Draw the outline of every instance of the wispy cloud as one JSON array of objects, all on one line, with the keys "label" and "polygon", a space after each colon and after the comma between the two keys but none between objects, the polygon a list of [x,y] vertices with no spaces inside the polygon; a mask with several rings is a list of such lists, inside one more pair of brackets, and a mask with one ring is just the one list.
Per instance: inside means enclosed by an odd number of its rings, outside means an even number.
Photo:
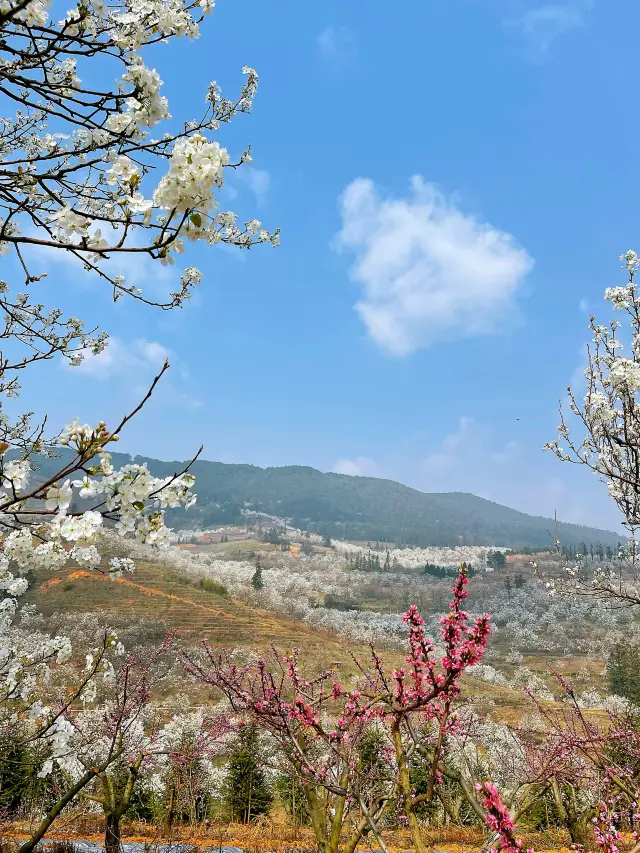
[{"label": "wispy cloud", "polygon": [[571,375],[569,382],[569,386],[575,395],[579,398],[584,395],[587,389],[587,380],[585,373],[589,366],[589,353],[587,345],[583,344],[579,351],[579,362]]},{"label": "wispy cloud", "polygon": [[358,457],[354,459],[343,459],[338,461],[332,468],[332,472],[354,476],[366,476],[373,477],[378,476],[378,467],[376,463],[373,459],[366,457]]},{"label": "wispy cloud", "polygon": [[525,426],[524,433],[500,442],[494,434],[490,426],[468,416],[462,416],[455,427],[421,460],[415,459],[413,466],[413,484],[426,491],[441,492],[461,491],[471,493],[530,514],[552,518],[556,510],[560,520],[612,529],[619,527],[620,519],[614,508],[610,507],[606,490],[598,491],[585,488],[584,473],[573,466],[560,466],[550,454],[543,454],[538,443],[533,447],[525,425],[513,418],[514,431]]},{"label": "wispy cloud", "polygon": [[135,376],[145,376],[153,370],[159,369],[170,354],[169,350],[160,343],[141,338],[127,343],[116,337],[111,337],[105,349],[96,356],[88,352],[82,363],[76,367],[69,369],[84,375],[88,375],[97,380],[103,381],[118,377]]},{"label": "wispy cloud", "polygon": [[449,490],[464,482],[471,483],[478,467],[489,470],[502,466],[508,466],[516,460],[521,452],[520,444],[516,440],[511,440],[501,447],[492,447],[487,430],[478,425],[472,417],[462,416],[459,420],[457,429],[444,438],[439,448],[433,451],[424,458],[422,466],[430,490]]},{"label": "wispy cloud", "polygon": [[350,30],[346,27],[342,26],[336,27],[329,25],[318,35],[316,41],[320,54],[327,59],[333,61],[343,61],[351,56],[354,51],[354,44],[353,37]]},{"label": "wispy cloud", "polygon": [[[117,337],[110,337],[106,348],[96,356],[88,352],[79,366],[71,367],[65,361],[62,365],[72,373],[82,375],[101,382],[116,380],[124,384],[131,393],[139,396],[147,390],[149,381],[153,375],[157,374],[166,360],[176,361],[171,351],[161,343],[140,338],[127,343]],[[184,389],[190,377],[187,366],[177,363],[174,374],[180,379],[180,386],[172,382],[171,373],[161,386],[161,399],[166,403],[190,408],[201,407],[203,403]]]},{"label": "wispy cloud", "polygon": [[[146,252],[112,252],[108,259],[101,260],[97,266],[110,276],[124,275],[127,286],[134,286],[143,290],[144,295],[163,302],[180,277],[181,267],[177,264],[173,266],[163,265],[160,260],[154,259]],[[26,249],[30,270],[33,274],[38,275],[44,270],[52,271],[56,269],[63,273],[72,274],[71,281],[79,283],[81,287],[91,287],[102,286],[110,290],[110,285],[98,277],[97,273],[85,273],[82,259],[69,251],[47,246],[30,245]],[[133,239],[128,245],[138,248],[141,244],[139,239]],[[46,234],[33,231],[33,235],[47,238]]]},{"label": "wispy cloud", "polygon": [[336,247],[354,254],[355,260],[351,268],[351,278],[362,287],[362,296],[355,306],[372,340],[392,355],[401,356],[441,341],[483,335],[499,331],[514,313],[515,295],[534,262],[525,250],[518,246],[511,235],[460,211],[436,187],[417,176],[412,179],[409,197],[384,200],[371,180],[360,178],[353,181],[340,198],[342,228],[336,240]]},{"label": "wispy cloud", "polygon": [[238,182],[244,184],[253,194],[258,205],[262,205],[266,201],[271,185],[271,180],[269,172],[252,166],[239,169],[235,172],[235,176]]},{"label": "wispy cloud", "polygon": [[553,43],[560,37],[576,29],[584,28],[587,24],[587,16],[592,4],[591,0],[570,0],[570,2],[556,3],[538,6],[528,10],[518,17],[505,22],[508,28],[512,29],[519,34],[524,41],[531,58],[541,58],[545,57]]}]

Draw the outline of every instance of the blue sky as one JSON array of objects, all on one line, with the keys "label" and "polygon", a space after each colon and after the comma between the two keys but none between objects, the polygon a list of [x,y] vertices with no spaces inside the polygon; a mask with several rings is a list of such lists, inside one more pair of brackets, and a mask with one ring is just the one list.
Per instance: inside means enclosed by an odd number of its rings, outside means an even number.
[{"label": "blue sky", "polygon": [[[173,369],[157,396],[124,436],[121,449],[168,459],[185,458],[203,441],[205,459],[270,465],[298,464],[399,480],[426,491],[469,491],[535,514],[609,527],[617,525],[617,513],[593,475],[564,466],[540,450],[555,434],[558,400],[582,366],[589,310],[605,313],[603,288],[623,281],[619,253],[640,243],[636,195],[640,166],[634,54],[622,39],[640,25],[640,7],[631,1],[573,0],[548,4],[527,0],[406,0],[401,4],[327,1],[321,4],[220,0],[196,42],[157,47],[147,61],[160,70],[175,120],[200,114],[208,82],[215,78],[228,94],[238,90],[244,63],[259,70],[260,85],[253,115],[239,118],[219,136],[234,156],[252,144],[252,169],[231,176],[220,205],[282,229],[282,245],[241,254],[222,248],[194,251],[186,259],[202,268],[206,279],[186,309],[168,314],[117,303],[73,267],[55,261],[43,287],[46,296],[108,330],[115,339],[107,356],[75,372],[56,363],[40,369],[23,397],[30,408],[49,411],[55,425],[72,417],[113,420],[135,400],[166,351]],[[125,271],[151,292],[169,289],[179,273],[144,264]]]}]

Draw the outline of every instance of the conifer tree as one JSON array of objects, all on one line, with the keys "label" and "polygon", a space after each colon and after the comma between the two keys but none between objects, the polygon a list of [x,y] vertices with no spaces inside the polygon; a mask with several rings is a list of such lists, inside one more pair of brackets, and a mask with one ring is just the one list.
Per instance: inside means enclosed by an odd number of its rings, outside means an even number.
[{"label": "conifer tree", "polygon": [[264,587],[264,582],[262,574],[262,567],[259,558],[256,563],[256,568],[251,580],[252,587],[256,590],[262,590]]},{"label": "conifer tree", "polygon": [[229,760],[227,776],[223,790],[225,802],[233,820],[248,823],[257,816],[267,813],[272,801],[272,793],[261,765],[259,740],[257,725],[248,725],[240,730]]},{"label": "conifer tree", "polygon": [[610,689],[614,694],[628,699],[635,704],[640,705],[640,648],[625,640],[616,643],[613,647],[607,662],[607,675]]}]

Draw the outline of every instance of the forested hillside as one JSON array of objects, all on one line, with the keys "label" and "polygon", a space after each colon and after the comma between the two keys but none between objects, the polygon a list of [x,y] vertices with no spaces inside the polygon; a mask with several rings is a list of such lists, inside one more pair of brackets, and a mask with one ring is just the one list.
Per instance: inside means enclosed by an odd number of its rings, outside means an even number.
[{"label": "forested hillside", "polygon": [[[414,546],[483,545],[498,544],[515,548],[550,546],[554,522],[551,518],[533,517],[468,493],[423,493],[394,481],[324,472],[305,466],[261,468],[253,465],[198,461],[192,469],[196,477],[197,505],[187,511],[171,511],[167,516],[174,527],[200,527],[242,521],[242,511],[248,509],[288,519],[297,527],[343,539],[380,540]],[[616,533],[571,524],[558,523],[558,533],[563,545],[599,544],[615,546],[622,538]],[[135,457],[136,462],[146,462],[155,476],[169,476],[186,463]],[[114,454],[114,464],[123,465],[130,459],[125,454]],[[48,460],[42,460],[43,473],[55,464]]]}]

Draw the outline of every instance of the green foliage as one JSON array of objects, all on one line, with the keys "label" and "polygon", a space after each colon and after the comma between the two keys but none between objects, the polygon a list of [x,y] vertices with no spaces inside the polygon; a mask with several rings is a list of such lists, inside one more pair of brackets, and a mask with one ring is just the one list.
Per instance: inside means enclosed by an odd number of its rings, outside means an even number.
[{"label": "green foliage", "polygon": [[357,749],[358,753],[359,768],[362,774],[373,775],[383,766],[381,755],[381,751],[384,746],[384,739],[382,733],[373,729],[367,729],[359,741]]},{"label": "green foliage", "polygon": [[283,532],[276,527],[272,527],[264,531],[263,536],[263,541],[275,545],[290,545]]},{"label": "green foliage", "polygon": [[[410,777],[412,788],[416,796],[425,795],[428,790],[429,776],[430,768],[428,763],[417,755],[411,762],[410,767]],[[432,801],[423,802],[417,808],[417,815],[423,819],[427,819],[432,818],[438,806],[435,796]]]},{"label": "green foliage", "polygon": [[274,791],[285,809],[285,811],[295,826],[308,826],[310,818],[307,801],[301,784],[295,773],[287,774],[282,773],[277,776],[274,785]]},{"label": "green foliage", "polygon": [[[428,563],[421,568],[421,572],[426,575],[429,575],[438,578],[454,578],[458,576],[459,570],[457,567],[444,567],[437,565]],[[466,563],[461,564],[467,569],[468,577],[471,577],[476,573],[472,566]]]},{"label": "green foliage", "polygon": [[576,562],[581,559],[589,557],[592,561],[596,560],[601,561],[614,561],[620,559],[619,551],[622,543],[615,545],[599,543],[593,543],[587,546],[584,542],[577,546],[573,544],[562,543],[561,548],[561,552],[564,558],[569,562]]},{"label": "green foliage", "polygon": [[423,574],[432,576],[438,578],[454,577],[457,576],[458,571],[451,567],[444,567],[437,565],[428,563],[423,566],[421,570]]},{"label": "green foliage", "polygon": [[487,564],[491,567],[495,569],[503,568],[506,564],[506,556],[503,552],[495,550],[490,550],[487,555]]},{"label": "green foliage", "polygon": [[[197,479],[198,503],[187,511],[169,510],[167,523],[176,527],[208,526],[247,522],[242,510],[246,502],[255,510],[282,518],[290,518],[295,527],[333,538],[403,543],[411,546],[492,545],[498,541],[514,548],[548,548],[552,545],[548,531],[555,526],[552,520],[530,516],[467,493],[423,493],[392,481],[321,472],[309,467],[295,466],[262,469],[252,465],[236,465],[198,460],[191,469]],[[599,544],[616,548],[620,537],[616,534],[572,524],[558,523],[558,537],[564,545]],[[178,463],[135,457],[138,463],[146,462],[154,476],[172,476]],[[38,458],[39,476],[54,475],[61,461]],[[128,455],[114,453],[114,467],[130,463]]]},{"label": "green foliage", "polygon": [[23,744],[16,733],[3,740],[0,746],[0,813],[4,813],[10,816],[16,814],[22,806],[38,797],[41,797],[47,786],[47,782],[37,777],[41,764],[33,750]]},{"label": "green foliage", "polygon": [[254,818],[269,811],[272,800],[272,792],[267,782],[261,763],[258,730],[254,724],[241,728],[229,758],[228,771],[223,790],[225,803],[233,819],[247,824]]},{"label": "green foliage", "polygon": [[[637,751],[636,740],[633,736],[628,738],[614,738],[606,744],[607,766],[629,768],[631,778],[637,779],[640,774],[640,758]],[[640,714],[637,709],[633,708],[626,713],[621,729],[630,732],[640,733]]]},{"label": "green foliage", "polygon": [[256,568],[251,580],[252,587],[256,590],[262,590],[264,587],[264,582],[262,574],[262,568],[258,562]]},{"label": "green foliage", "polygon": [[360,610],[360,604],[356,601],[340,597],[332,593],[327,593],[324,598],[324,606],[327,608],[342,611],[355,611]]},{"label": "green foliage", "polygon": [[349,570],[354,570],[366,572],[380,572],[383,570],[380,562],[379,554],[357,552],[349,557],[349,562],[346,567]]},{"label": "green foliage", "polygon": [[301,553],[306,556],[310,556],[314,555],[315,551],[312,544],[308,540],[304,540],[301,546]]},{"label": "green foliage", "polygon": [[557,811],[557,807],[551,790],[548,790],[533,800],[533,804],[527,811],[521,822],[522,827],[530,831],[544,832],[544,831],[562,826],[562,821]]},{"label": "green foliage", "polygon": [[385,759],[385,748],[390,746],[389,742],[381,731],[374,728],[366,729],[357,744],[357,762],[363,785],[362,793],[368,805],[372,806],[378,796],[382,794],[386,787],[386,783],[389,778],[389,764]]},{"label": "green foliage", "polygon": [[606,671],[610,689],[612,693],[626,698],[635,704],[640,705],[640,647],[625,640],[621,640],[614,645],[608,658]]},{"label": "green foliage", "polygon": [[67,773],[56,767],[45,779],[37,776],[49,754],[43,748],[36,749],[28,743],[28,737],[18,724],[14,730],[4,735],[0,742],[0,815],[10,818],[16,817],[35,804],[44,812],[57,802],[60,790],[66,788],[70,781]]},{"label": "green foliage", "polygon": [[228,588],[223,584],[207,578],[205,578],[200,580],[199,585],[203,590],[219,595],[224,596],[228,595]]}]

